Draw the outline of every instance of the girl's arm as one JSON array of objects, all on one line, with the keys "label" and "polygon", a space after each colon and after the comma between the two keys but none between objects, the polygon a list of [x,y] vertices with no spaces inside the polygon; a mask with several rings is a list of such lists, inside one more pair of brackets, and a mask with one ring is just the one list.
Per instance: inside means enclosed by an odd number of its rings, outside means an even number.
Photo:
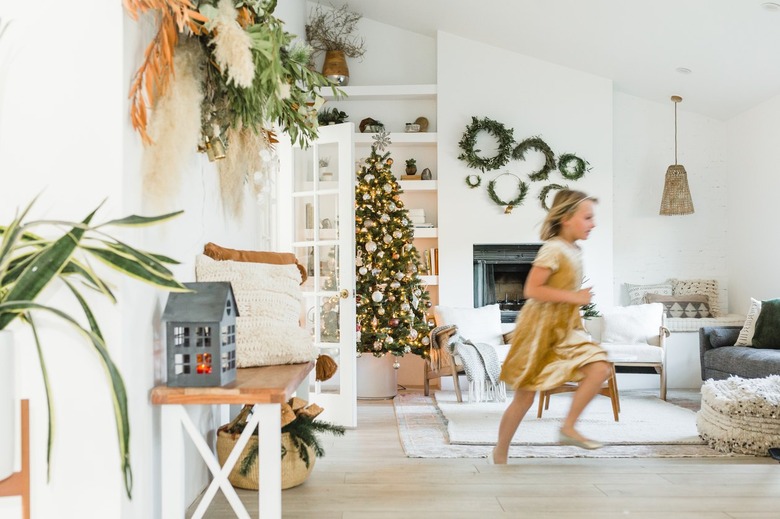
[{"label": "girl's arm", "polygon": [[550,287],[546,284],[552,273],[551,269],[544,267],[540,267],[533,265],[525,282],[524,291],[525,297],[545,302],[560,302],[581,305],[590,304],[592,295],[590,287],[574,291]]}]

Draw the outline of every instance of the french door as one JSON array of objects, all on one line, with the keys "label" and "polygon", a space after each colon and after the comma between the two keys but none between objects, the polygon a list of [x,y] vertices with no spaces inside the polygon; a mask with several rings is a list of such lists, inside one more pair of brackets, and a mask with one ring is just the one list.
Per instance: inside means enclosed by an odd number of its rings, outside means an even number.
[{"label": "french door", "polygon": [[279,238],[280,251],[291,250],[306,268],[308,277],[303,287],[305,325],[321,355],[327,355],[335,361],[338,371],[327,381],[317,381],[315,371],[309,377],[309,400],[325,408],[319,419],[348,427],[357,426],[355,333],[356,326],[355,294],[354,155],[352,139],[354,124],[345,124],[320,127],[318,139],[305,149],[289,143],[280,143],[280,173],[277,206],[282,227]]}]

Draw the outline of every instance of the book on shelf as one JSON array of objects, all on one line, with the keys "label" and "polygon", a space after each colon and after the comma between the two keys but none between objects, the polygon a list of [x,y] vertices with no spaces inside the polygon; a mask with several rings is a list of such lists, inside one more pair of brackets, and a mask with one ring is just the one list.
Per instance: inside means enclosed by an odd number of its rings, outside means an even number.
[{"label": "book on shelf", "polygon": [[433,223],[425,222],[420,223],[414,222],[413,221],[413,226],[416,228],[433,228],[434,224]]},{"label": "book on shelf", "polygon": [[439,271],[438,264],[438,248],[430,248],[422,251],[422,275],[438,275]]}]

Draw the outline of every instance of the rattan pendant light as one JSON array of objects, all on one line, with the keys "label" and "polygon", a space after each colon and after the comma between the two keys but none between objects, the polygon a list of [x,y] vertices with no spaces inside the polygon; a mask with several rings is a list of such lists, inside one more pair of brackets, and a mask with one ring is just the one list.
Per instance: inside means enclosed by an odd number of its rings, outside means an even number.
[{"label": "rattan pendant light", "polygon": [[687,178],[687,174],[684,166],[677,164],[677,104],[683,100],[680,96],[675,95],[670,98],[674,102],[675,112],[675,164],[668,167],[666,175],[660,210],[660,215],[685,215],[694,213],[694,209]]}]

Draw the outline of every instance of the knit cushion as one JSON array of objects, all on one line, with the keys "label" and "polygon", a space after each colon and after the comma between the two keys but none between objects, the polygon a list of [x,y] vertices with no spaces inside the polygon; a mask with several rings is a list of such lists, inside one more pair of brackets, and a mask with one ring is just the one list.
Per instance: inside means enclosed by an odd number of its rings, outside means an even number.
[{"label": "knit cushion", "polygon": [[666,281],[661,283],[651,284],[635,284],[625,283],[631,305],[637,305],[646,303],[644,299],[646,294],[650,293],[668,296],[672,295],[673,288],[670,282]]},{"label": "knit cushion", "polygon": [[300,289],[300,272],[294,264],[278,265],[260,263],[229,261],[216,261],[202,254],[196,258],[196,276],[198,281],[229,281],[232,286],[240,314],[236,322],[237,365],[241,368],[246,367],[306,362],[317,359],[317,350],[309,333],[298,324],[302,309],[302,295]]},{"label": "knit cushion", "polygon": [[240,250],[222,247],[209,241],[204,247],[204,255],[216,260],[228,260],[244,262],[262,263],[280,265],[295,264],[301,275],[301,284],[306,281],[307,275],[305,267],[299,263],[297,259],[293,253],[284,253],[265,251],[258,251]]},{"label": "knit cushion", "polygon": [[718,282],[713,279],[670,279],[673,289],[672,295],[677,296],[684,296],[694,294],[707,296],[711,313],[711,317],[721,317]]}]

